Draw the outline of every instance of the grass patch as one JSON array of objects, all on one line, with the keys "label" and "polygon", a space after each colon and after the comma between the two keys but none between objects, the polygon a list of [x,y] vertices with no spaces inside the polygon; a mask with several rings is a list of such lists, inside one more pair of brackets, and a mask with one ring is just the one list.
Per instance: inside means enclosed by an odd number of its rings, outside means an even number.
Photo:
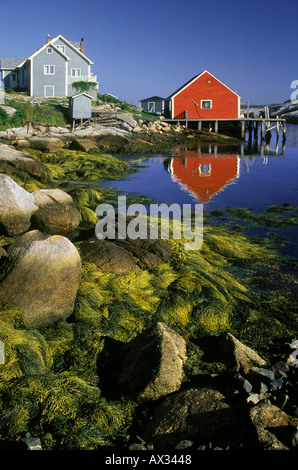
[{"label": "grass patch", "polygon": [[32,107],[31,102],[25,101],[21,101],[10,99],[5,100],[5,104],[16,109],[16,112],[10,116],[1,110],[0,115],[0,130],[4,130],[8,128],[23,127],[30,123],[34,126],[40,125],[45,126],[59,126],[64,127],[70,122],[65,108],[61,107],[58,103],[49,103],[45,102],[40,105],[36,104]]}]

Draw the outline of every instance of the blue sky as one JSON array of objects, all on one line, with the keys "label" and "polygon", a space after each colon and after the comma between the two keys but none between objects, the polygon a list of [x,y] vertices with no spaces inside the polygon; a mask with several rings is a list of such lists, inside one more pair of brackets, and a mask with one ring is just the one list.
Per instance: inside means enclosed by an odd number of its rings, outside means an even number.
[{"label": "blue sky", "polygon": [[140,99],[156,95],[166,97],[194,76],[206,69],[240,94],[242,103],[260,104],[281,103],[291,98],[291,82],[298,79],[298,0],[227,0],[220,2],[196,0],[88,0],[66,0],[46,2],[39,0],[15,0],[11,6],[6,0],[0,0],[1,11],[0,44],[0,57],[27,57],[43,45],[48,34],[54,37],[61,33],[67,40],[79,40],[85,38],[85,54],[94,62],[93,71],[98,76],[100,93],[111,93],[126,101],[137,104]]}]

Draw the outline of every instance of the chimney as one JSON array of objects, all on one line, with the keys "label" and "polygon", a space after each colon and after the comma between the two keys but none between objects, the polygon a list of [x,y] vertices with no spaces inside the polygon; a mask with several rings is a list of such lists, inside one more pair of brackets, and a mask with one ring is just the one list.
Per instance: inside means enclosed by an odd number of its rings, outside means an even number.
[{"label": "chimney", "polygon": [[46,43],[49,43],[51,40],[51,38],[49,34],[48,35],[46,39]]},{"label": "chimney", "polygon": [[81,38],[80,47],[80,52],[83,54],[85,54],[85,47],[84,38]]}]

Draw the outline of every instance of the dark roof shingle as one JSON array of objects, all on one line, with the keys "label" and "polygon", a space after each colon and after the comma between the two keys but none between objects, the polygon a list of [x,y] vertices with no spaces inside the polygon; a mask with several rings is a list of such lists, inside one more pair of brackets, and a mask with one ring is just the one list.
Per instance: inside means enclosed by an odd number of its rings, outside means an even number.
[{"label": "dark roof shingle", "polygon": [[0,58],[0,69],[7,69],[12,70],[14,69],[24,61],[27,59],[25,58]]}]

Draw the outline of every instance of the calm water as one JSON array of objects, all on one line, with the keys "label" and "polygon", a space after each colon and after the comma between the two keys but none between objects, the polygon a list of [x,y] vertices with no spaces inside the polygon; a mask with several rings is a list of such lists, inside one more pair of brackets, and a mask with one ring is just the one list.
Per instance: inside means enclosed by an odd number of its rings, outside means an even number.
[{"label": "calm water", "polygon": [[242,145],[233,146],[209,145],[193,145],[175,147],[170,154],[166,156],[155,155],[140,157],[143,166],[134,174],[128,176],[124,181],[104,182],[105,186],[114,187],[126,192],[135,193],[152,198],[157,202],[186,204],[187,203],[203,203],[206,209],[221,209],[229,206],[250,208],[258,210],[274,204],[285,203],[298,204],[298,125],[287,124],[287,139],[283,147],[281,136],[276,146],[276,135],[274,130],[269,146],[250,146],[247,141]]}]

